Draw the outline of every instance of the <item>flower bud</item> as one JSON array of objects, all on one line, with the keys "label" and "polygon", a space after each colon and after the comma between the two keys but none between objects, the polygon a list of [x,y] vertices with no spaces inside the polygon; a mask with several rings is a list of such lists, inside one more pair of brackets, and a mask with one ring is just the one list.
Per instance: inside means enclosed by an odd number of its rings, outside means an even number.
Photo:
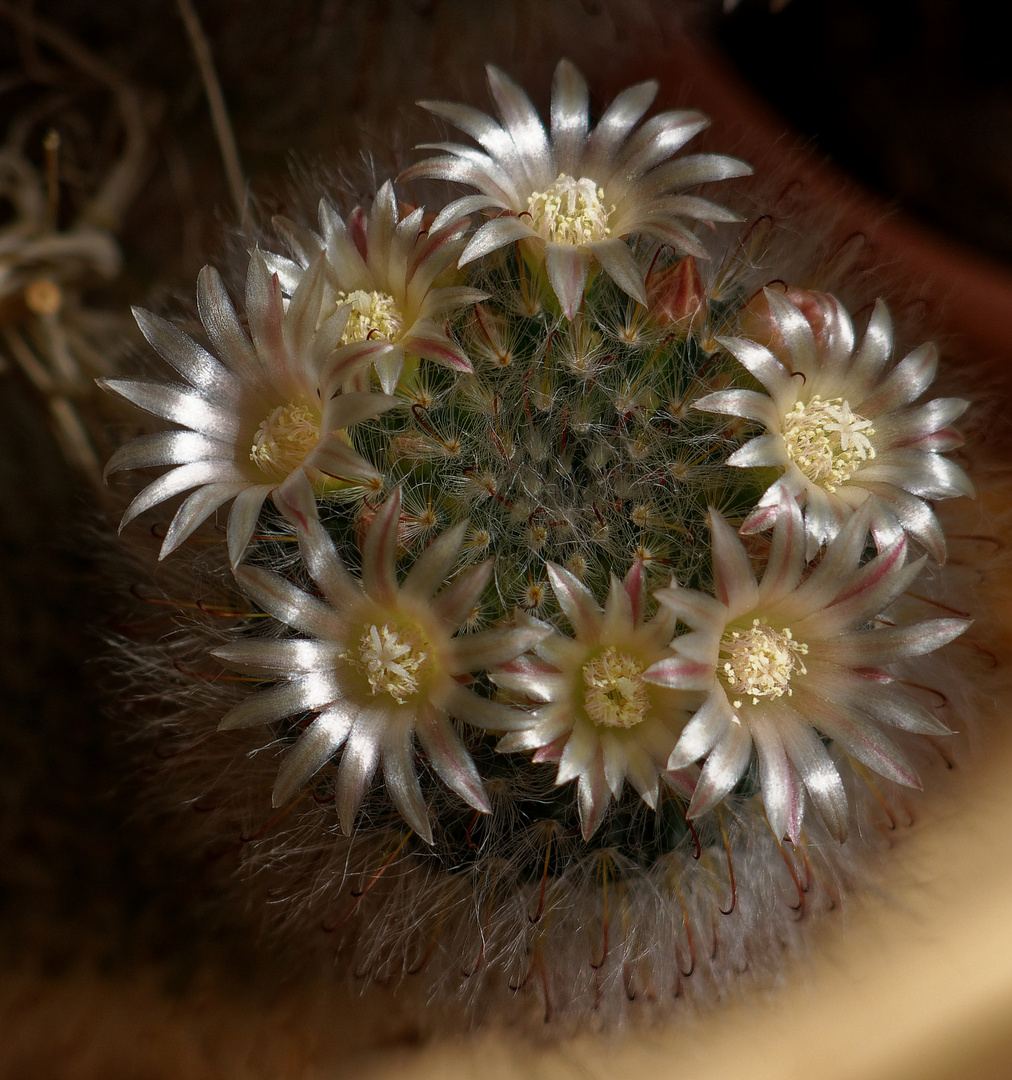
[{"label": "flower bud", "polygon": [[[796,286],[786,286],[780,281],[767,286],[782,293],[802,314],[811,327],[815,340],[817,352],[823,352],[832,332],[837,307],[828,294]],[[782,362],[789,365],[790,355],[764,292],[760,290],[751,297],[742,311],[739,324],[739,334],[766,347]]]},{"label": "flower bud", "polygon": [[685,337],[699,330],[705,322],[706,310],[706,291],[699,274],[695,258],[691,255],[683,258],[675,264],[650,275],[647,285],[647,297],[651,320],[657,325],[671,330],[677,337]]}]

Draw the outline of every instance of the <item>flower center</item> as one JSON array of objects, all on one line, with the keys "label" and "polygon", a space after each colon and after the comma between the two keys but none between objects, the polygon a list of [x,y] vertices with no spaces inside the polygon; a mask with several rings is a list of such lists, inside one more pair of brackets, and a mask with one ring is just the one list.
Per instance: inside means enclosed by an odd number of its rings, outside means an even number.
[{"label": "flower center", "polygon": [[650,702],[647,686],[640,677],[643,667],[635,658],[609,645],[603,652],[583,666],[582,673],[585,686],[584,703],[587,714],[594,723],[602,726],[629,729],[645,720]]},{"label": "flower center", "polygon": [[[796,668],[803,674],[808,673],[801,658],[809,653],[808,645],[794,640],[788,627],[779,632],[760,619],[754,619],[750,628],[744,631],[732,630],[720,639],[720,652],[727,658],[722,666],[722,675],[735,693],[752,696],[752,705],[758,704],[760,697],[773,698],[794,693],[789,683]],[[734,708],[740,708],[742,700],[733,700]]]},{"label": "flower center", "polygon": [[429,653],[424,651],[425,639],[416,631],[395,628],[387,622],[380,626],[370,625],[360,639],[358,651],[358,664],[366,675],[373,694],[387,693],[400,705],[419,691],[419,671],[423,669]]},{"label": "flower center", "polygon": [[350,314],[340,344],[347,344],[364,340],[375,334],[392,342],[398,340],[404,330],[403,316],[393,297],[383,292],[355,290],[349,293],[338,292],[338,300],[350,306]]},{"label": "flower center", "polygon": [[596,186],[593,180],[585,177],[577,180],[564,173],[543,193],[534,192],[528,199],[532,227],[546,240],[559,243],[578,245],[603,240],[611,234],[608,225],[609,216],[616,206],[607,211],[603,203],[604,189]]},{"label": "flower center", "polygon": [[301,464],[318,443],[320,435],[319,417],[307,406],[290,402],[274,409],[266,419],[261,422],[254,438],[249,457],[264,473],[287,475]]},{"label": "flower center", "polygon": [[850,478],[862,462],[876,458],[876,453],[870,439],[875,433],[871,421],[853,412],[846,400],[835,398],[824,401],[816,394],[808,403],[798,401],[785,417],[783,436],[789,456],[809,479],[820,484],[831,493],[836,492],[837,486]]}]

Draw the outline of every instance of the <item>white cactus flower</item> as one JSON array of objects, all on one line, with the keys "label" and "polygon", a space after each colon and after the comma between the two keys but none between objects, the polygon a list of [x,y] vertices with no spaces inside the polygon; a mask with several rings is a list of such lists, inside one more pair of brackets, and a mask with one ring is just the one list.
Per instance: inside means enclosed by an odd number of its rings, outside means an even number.
[{"label": "white cactus flower", "polygon": [[940,398],[914,405],[934,380],[938,359],[934,345],[921,345],[886,373],[893,344],[892,323],[885,304],[878,300],[859,348],[850,317],[835,298],[823,297],[826,318],[818,339],[802,311],[773,289],[764,292],[784,346],[781,360],[764,346],[744,338],[720,338],[720,342],[765,388],[769,395],[746,389],[731,389],[710,394],[694,402],[696,409],[746,418],[764,424],[765,432],[745,443],[728,458],[727,464],[743,468],[775,467],[783,470],[742,525],[743,534],[761,531],[774,523],[784,491],[804,504],[809,558],[834,537],[856,508],[869,501],[871,530],[881,551],[906,531],[941,562],[945,557],[944,535],[928,501],[973,494],[973,486],[961,468],[941,454],[962,444],[961,436],[949,426],[969,405],[960,398]]},{"label": "white cactus flower", "polygon": [[423,230],[423,211],[420,207],[401,219],[391,183],[382,185],[369,212],[356,208],[345,222],[325,198],[319,204],[320,235],[283,218],[275,219],[296,259],[265,253],[269,267],[278,274],[285,292],[293,296],[307,268],[325,251],[324,312],[343,306],[348,320],[340,343],[369,342],[371,359],[385,393],[393,393],[404,368],[406,357],[424,358],[465,373],[472,371],[469,359],[446,332],[443,323],[447,315],[487,297],[484,292],[459,284],[436,284],[456,262],[466,242],[460,218]]},{"label": "white cactus flower", "polygon": [[300,522],[300,549],[307,568],[324,595],[322,601],[268,570],[243,566],[235,574],[243,589],[259,607],[306,637],[294,639],[244,640],[215,650],[214,655],[234,669],[266,679],[284,680],[275,687],[255,693],[231,709],[218,725],[223,731],[272,723],[307,712],[318,713],[285,756],[273,792],[274,806],[284,804],[340,750],[336,803],[342,830],[348,835],[377,769],[381,769],[386,790],[408,825],[429,844],[432,832],[414,762],[416,738],[437,775],[476,811],[491,810],[479,774],[451,718],[486,730],[505,731],[522,722],[525,714],[485,698],[458,681],[463,676],[513,659],[538,642],[549,630],[532,625],[459,634],[491,575],[491,560],[460,573],[442,587],[458,558],[467,527],[465,522],[441,534],[418,557],[400,585],[394,571],[402,502],[398,490],[379,508],[364,541],[361,581],[346,569],[325,529],[314,516]]},{"label": "white cactus flower", "polygon": [[368,358],[370,345],[337,351],[347,318],[345,311],[321,318],[324,273],[321,256],[306,273],[286,309],[277,276],[270,273],[260,253],[253,252],[246,280],[246,316],[249,332],[243,327],[218,273],[209,266],[200,271],[197,291],[198,311],[217,358],[164,319],[137,308],[133,314],[150,345],[186,380],[182,384],[116,379],[100,380],[100,384],[136,405],[185,429],[143,435],[117,450],[106,465],[106,475],[119,470],[168,465],[176,466],[145,487],[127,507],[120,528],[148,509],[194,487],[175,513],[161,547],[160,558],[167,556],[224,503],[234,500],[227,520],[227,544],[232,567],[238,564],[249,542],[265,499],[273,494],[312,513],[313,489],[333,478],[366,485],[382,482],[378,470],[352,447],[346,430],[397,405],[395,398],[373,392],[338,393],[338,389]]},{"label": "white cactus flower", "polygon": [[[636,561],[622,582],[614,574],[603,611],[589,590],[570,572],[550,562],[546,564],[552,588],[574,631],[572,638],[555,630],[535,646],[536,657],[524,656],[491,672],[495,684],[541,703],[517,730],[506,735],[496,747],[502,752],[535,750],[534,761],[558,761],[557,786],[578,780],[578,811],[583,838],[588,841],[599,827],[613,799],[620,799],[627,779],[647,805],[655,809],[662,777],[687,797],[693,786],[687,777],[667,774],[666,765],[693,707],[699,703],[699,695],[646,682],[642,674],[667,655],[677,622],[673,613],[663,606],[651,619],[644,621],[645,590],[643,562]],[[529,618],[531,626],[545,625]]]},{"label": "white cactus flower", "polygon": [[452,202],[436,219],[437,226],[481,210],[492,216],[474,234],[460,258],[461,266],[515,241],[523,241],[541,260],[565,316],[572,320],[581,303],[591,267],[595,263],[635,300],[646,303],[642,269],[623,238],[635,234],[650,236],[683,252],[706,258],[705,249],[685,221],[734,222],[739,217],[717,204],[682,192],[703,183],[751,174],[751,168],[737,159],[717,154],[700,154],[669,160],[710,121],[697,111],[665,111],[636,128],[657,94],[658,83],[651,80],[626,89],[611,104],[591,131],[587,82],[567,59],[556,66],[552,90],[550,135],[525,92],[496,67],[487,67],[489,87],[501,121],[468,106],[443,102],[421,102],[422,106],[463,131],[483,149],[452,143],[428,144],[419,148],[444,152],[405,170],[401,179],[434,178],[469,184],[480,192]]},{"label": "white cactus flower", "polygon": [[800,509],[794,499],[784,495],[777,517],[768,564],[759,584],[743,544],[730,525],[715,510],[710,513],[716,598],[683,589],[658,590],[657,599],[675,617],[699,628],[692,634],[673,640],[674,657],[656,663],[643,677],[668,687],[699,686],[700,663],[709,665],[711,684],[709,695],[685,728],[667,764],[675,771],[701,759],[705,763],[687,812],[692,819],[715,807],[740,781],[756,753],[766,814],[775,837],[799,841],[807,794],[832,835],[842,843],[848,833],[848,805],[840,775],[824,739],[875,772],[905,786],[920,787],[918,776],[902,751],[883,731],[884,726],[927,735],[947,734],[949,730],[895,683],[892,665],[944,646],[968,628],[968,620],[947,617],[898,626],[880,617],[918,575],[927,556],[907,563],[907,539],[902,535],[863,566],[860,562],[868,535],[871,510],[866,506],[853,515],[827,548],[819,564],[805,579],[805,533]]}]

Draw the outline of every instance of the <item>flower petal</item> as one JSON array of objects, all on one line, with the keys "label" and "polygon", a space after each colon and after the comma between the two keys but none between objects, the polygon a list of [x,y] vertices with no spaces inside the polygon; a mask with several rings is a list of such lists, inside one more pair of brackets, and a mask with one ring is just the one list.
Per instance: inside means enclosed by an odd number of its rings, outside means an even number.
[{"label": "flower petal", "polygon": [[751,709],[748,721],[749,731],[758,756],[761,792],[770,828],[778,842],[786,836],[795,845],[800,838],[804,807],[804,795],[796,773],[792,766],[780,735],[781,724],[780,709],[774,704],[765,709]]},{"label": "flower petal", "polygon": [[473,759],[449,719],[435,710],[424,710],[418,721],[416,731],[419,740],[432,766],[443,781],[473,808],[484,813],[491,813],[491,806]]},{"label": "flower petal", "polygon": [[503,215],[488,222],[480,227],[471,238],[460,257],[458,265],[462,267],[468,263],[480,258],[508,244],[531,237],[537,237],[537,233],[525,220],[509,215]]},{"label": "flower petal", "polygon": [[622,143],[649,108],[656,96],[659,84],[656,80],[650,80],[630,87],[621,92],[608,106],[588,138],[585,155],[585,169],[592,173],[597,171],[613,158],[618,147]]},{"label": "flower petal", "polygon": [[603,753],[599,745],[596,755],[580,776],[578,787],[578,809],[582,836],[585,842],[590,840],[603,821],[610,804],[610,793],[604,773]]},{"label": "flower petal", "polygon": [[432,830],[414,763],[414,733],[411,727],[398,728],[390,726],[386,731],[381,754],[383,778],[386,790],[400,814],[416,834],[427,844],[432,844]]},{"label": "flower petal", "polygon": [[709,513],[709,521],[713,554],[714,591],[717,599],[728,608],[728,622],[755,607],[758,600],[758,585],[748,556],[738,536],[723,518],[718,511],[711,507]]},{"label": "flower petal", "polygon": [[666,768],[670,772],[678,771],[708,754],[734,720],[735,714],[723,690],[717,687],[711,692],[702,706],[697,710],[683,730],[681,735],[667,762]]},{"label": "flower petal", "polygon": [[333,705],[319,715],[286,753],[276,779],[272,794],[272,807],[284,806],[296,792],[300,788],[320,770],[345,741],[354,721],[355,713],[343,705]]},{"label": "flower petal", "polygon": [[378,510],[367,532],[363,549],[362,581],[365,591],[373,598],[383,604],[395,605],[397,586],[395,571],[395,559],[398,542],[398,528],[400,523],[401,501],[401,488],[397,488]]},{"label": "flower petal", "polygon": [[498,107],[499,113],[517,151],[515,161],[526,178],[529,191],[540,190],[547,183],[554,181],[556,172],[554,157],[542,122],[526,93],[501,70],[492,65],[487,65],[486,70],[489,89]]},{"label": "flower petal", "polygon": [[199,273],[197,283],[197,305],[200,319],[217,354],[233,374],[253,377],[263,372],[263,367],[251,342],[241,324],[218,271],[207,265]]},{"label": "flower petal", "polygon": [[815,341],[811,325],[800,310],[776,289],[764,288],[763,293],[791,359],[791,372],[810,374],[814,370],[816,362]]},{"label": "flower petal", "polygon": [[839,843],[845,842],[849,829],[849,815],[847,799],[841,778],[826,748],[816,733],[798,716],[798,720],[780,725],[780,736],[790,761],[796,768],[819,814],[831,835]]},{"label": "flower petal", "polygon": [[760,422],[773,432],[780,432],[780,415],[772,399],[755,391],[735,389],[708,394],[692,403],[693,408],[702,411],[735,416]]},{"label": "flower petal", "polygon": [[590,265],[590,252],[585,248],[569,244],[549,242],[546,246],[546,268],[549,279],[566,319],[573,320],[583,301],[585,288]]},{"label": "flower petal", "polygon": [[602,611],[589,590],[569,571],[549,561],[546,566],[552,588],[558,602],[578,638],[594,642],[599,631],[602,617]]},{"label": "flower petal", "polygon": [[740,338],[718,337],[717,342],[726,349],[765,387],[772,397],[781,415],[785,414],[794,404],[797,399],[799,380],[794,380],[781,362],[765,347],[749,340]]},{"label": "flower petal", "polygon": [[227,401],[220,405],[205,398],[196,390],[178,385],[115,379],[99,379],[98,385],[117,394],[150,413],[221,441],[234,440],[238,433],[239,417],[229,409]]},{"label": "flower petal", "polygon": [[[121,531],[133,519],[162,502],[190,488],[206,485],[228,485],[236,490],[248,483],[242,472],[231,462],[211,461],[199,461],[179,466],[160,476],[140,491],[127,507],[119,527]],[[208,507],[207,514],[211,513],[215,507]]]},{"label": "flower petal", "polygon": [[336,796],[336,802],[341,829],[345,835],[351,835],[359,809],[374,776],[380,760],[383,737],[387,727],[387,717],[384,711],[365,709],[357,716],[347,737],[338,772]]},{"label": "flower petal", "polygon": [[563,59],[557,65],[554,73],[551,96],[551,139],[556,159],[556,166],[561,173],[579,175],[579,162],[588,133],[589,91],[585,79],[570,61]]},{"label": "flower petal", "polygon": [[240,393],[239,384],[230,371],[208,352],[168,321],[137,307],[131,309],[139,328],[146,339],[160,356],[185,378],[195,389],[218,399],[238,400]]},{"label": "flower petal", "polygon": [[264,678],[273,678],[293,674],[306,674],[316,671],[327,672],[328,668],[332,668],[338,648],[334,643],[312,639],[287,639],[281,640],[239,639],[213,650],[212,654],[234,670]]},{"label": "flower petal", "polygon": [[[330,705],[341,696],[333,677],[327,673],[316,671],[291,678],[288,682],[250,695],[233,707],[224,715],[218,725],[218,731],[241,729],[272,723],[293,715]],[[225,659],[227,650],[222,650],[220,656]]]},{"label": "flower petal", "polygon": [[331,608],[278,575],[258,567],[240,565],[235,572],[236,579],[246,594],[262,609],[292,628],[319,637],[341,640],[341,634],[334,631],[341,627],[341,621]]},{"label": "flower petal", "polygon": [[226,532],[230,564],[233,570],[237,567],[252,537],[263,504],[270,490],[270,485],[249,486],[238,492],[229,514]]},{"label": "flower petal", "polygon": [[696,818],[714,807],[740,780],[752,757],[753,745],[751,737],[745,725],[740,723],[731,723],[708,756],[696,785],[693,795],[687,810],[687,817]]}]

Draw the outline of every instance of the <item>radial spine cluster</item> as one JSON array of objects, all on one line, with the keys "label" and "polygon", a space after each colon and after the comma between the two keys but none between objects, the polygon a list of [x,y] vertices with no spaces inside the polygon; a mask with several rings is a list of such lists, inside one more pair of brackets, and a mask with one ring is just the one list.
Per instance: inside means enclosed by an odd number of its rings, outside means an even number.
[{"label": "radial spine cluster", "polygon": [[[926,565],[942,574],[946,543],[932,505],[973,489],[945,452],[959,446],[960,399],[924,400],[938,361],[930,345],[895,360],[890,312],[880,300],[858,327],[837,298],[808,290],[750,287],[732,258],[710,270],[703,225],[733,246],[736,216],[695,189],[749,174],[743,162],[715,153],[678,153],[707,123],[694,111],[648,113],[656,83],[626,89],[591,127],[587,82],[566,60],[555,71],[549,127],[504,72],[488,69],[498,120],[461,104],[424,105],[478,145],[447,143],[345,216],[325,196],[315,229],[287,219],[250,256],[243,304],[236,304],[214,269],[201,272],[197,299],[206,345],[146,311],[136,318],[175,381],[107,380],[106,388],[177,427],[141,436],[115,454],[106,471],[168,467],[129,504],[122,525],[188,491],[165,535],[160,557],[206,561],[217,512],[226,507],[227,579],[236,613],[211,644],[222,674],[222,706],[204,732],[262,731],[263,760],[277,761],[273,787],[251,793],[259,806],[316,815],[313,839],[298,844],[337,870],[299,904],[359,891],[335,944],[378,978],[429,934],[442,974],[476,1009],[503,982],[565,1010],[682,984],[704,952],[716,880],[749,897],[755,927],[769,887],[735,878],[732,859],[767,849],[782,871],[848,838],[864,783],[920,786],[912,746],[949,728],[905,683],[911,663],[960,637],[967,619],[901,602]],[[601,964],[573,968],[561,941],[597,921],[604,930]],[[444,207],[414,207],[411,184],[436,179],[469,189]],[[422,883],[402,926],[395,903],[411,873]],[[659,934],[664,949],[645,947],[637,933]]]}]

